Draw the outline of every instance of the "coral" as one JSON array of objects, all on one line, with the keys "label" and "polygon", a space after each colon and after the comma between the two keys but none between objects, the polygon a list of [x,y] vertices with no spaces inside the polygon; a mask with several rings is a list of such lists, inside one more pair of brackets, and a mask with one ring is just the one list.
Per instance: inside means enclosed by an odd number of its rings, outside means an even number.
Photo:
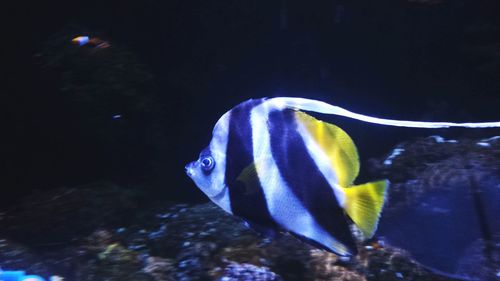
[{"label": "coral", "polygon": [[385,165],[383,159],[372,159],[370,171],[377,177],[387,177],[391,181],[390,200],[384,211],[385,215],[394,211],[403,206],[410,206],[416,204],[425,193],[432,190],[445,190],[468,183],[472,175],[479,186],[491,187],[491,183],[500,182],[500,142],[495,140],[488,142],[488,146],[481,146],[482,141],[466,139],[451,141],[446,141],[439,137],[435,136],[399,144],[395,147],[405,151],[392,159],[390,165]]},{"label": "coral", "polygon": [[223,273],[219,280],[222,281],[251,281],[255,280],[270,281],[279,281],[284,280],[278,275],[277,275],[265,267],[258,267],[254,265],[250,264],[230,262],[224,269]]},{"label": "coral", "polygon": [[457,274],[458,274],[472,278],[477,278],[480,280],[494,280],[499,277],[500,271],[500,243],[496,243],[492,241],[500,241],[500,237],[494,237],[491,242],[486,242],[482,239],[475,240],[466,251],[462,258],[459,262]]},{"label": "coral", "polygon": [[[58,190],[26,198],[19,206],[2,214],[0,219],[7,227],[1,230],[2,234],[16,239],[21,245],[5,239],[0,246],[0,263],[25,268],[29,263],[34,266],[30,271],[44,276],[56,274],[77,281],[108,280],[152,280],[156,281],[187,280],[349,280],[355,281],[402,280],[459,280],[439,275],[416,262],[409,252],[375,239],[358,245],[359,254],[350,260],[342,259],[331,253],[317,249],[287,234],[272,238],[261,236],[244,225],[242,221],[226,213],[212,203],[192,205],[160,202],[137,208],[136,194],[112,184],[97,183],[90,185]],[[498,181],[499,142],[492,139],[487,146],[476,140],[443,141],[438,138],[426,138],[397,145],[405,151],[391,159],[391,165],[383,165],[386,157],[373,160],[373,171],[392,180],[390,199],[381,221],[403,208],[419,206],[428,193],[438,190],[455,193],[459,190],[456,185],[466,180],[462,173],[469,171],[480,185]],[[463,275],[472,276],[487,264],[479,249],[486,244],[479,241],[464,253],[460,262]],[[28,250],[49,242],[56,242],[35,252]],[[41,237],[30,236],[34,228],[41,232]]]},{"label": "coral", "polygon": [[[112,229],[106,228],[99,228],[85,238],[74,242],[76,247],[67,247],[42,254],[25,255],[32,264],[42,264],[41,261],[50,261],[42,270],[32,272],[50,273],[79,281],[104,280],[152,280],[156,281],[185,280],[378,280],[402,280],[397,276],[403,276],[405,280],[451,280],[437,277],[414,262],[409,255],[397,248],[368,246],[366,250],[360,244],[360,254],[353,261],[347,262],[340,259],[334,254],[314,248],[287,234],[270,241],[245,227],[242,222],[225,213],[212,203],[191,206],[183,204],[152,208],[139,215],[142,220],[135,220],[132,226]],[[158,230],[165,226],[160,234],[150,235]],[[7,256],[5,262],[13,262]],[[136,247],[139,240],[142,247]],[[19,263],[15,266],[25,266]]]},{"label": "coral", "polygon": [[141,264],[136,253],[125,248],[122,245],[114,244],[108,247],[104,252],[99,253],[97,257],[86,262],[76,273],[76,279],[88,281],[95,280],[138,280],[145,281],[154,280],[150,275],[141,272]]},{"label": "coral", "polygon": [[[486,259],[486,252],[495,250],[493,246],[499,242],[500,223],[495,217],[500,210],[496,202],[500,199],[498,189],[500,178],[500,145],[499,138],[446,140],[438,135],[399,144],[395,147],[404,151],[392,159],[388,165],[383,158],[372,160],[372,173],[390,178],[389,199],[385,206],[379,226],[378,235],[384,236],[391,245],[404,248],[412,253],[413,258],[426,265],[451,274],[465,275],[476,278],[482,274],[475,274],[473,269],[483,268],[482,273],[496,271],[491,262]],[[483,239],[489,239],[486,244],[477,243]],[[485,248],[479,245],[488,245],[483,253],[480,249]],[[415,269],[412,264],[408,268]],[[408,273],[401,272],[405,277]]]},{"label": "coral", "polygon": [[144,266],[142,270],[143,271],[153,277],[154,281],[172,281],[176,280],[173,275],[175,271],[174,260],[157,257],[149,256],[146,260]]},{"label": "coral", "polygon": [[63,245],[67,246],[79,239],[85,237],[101,226],[108,226],[121,225],[130,219],[132,213],[137,207],[137,192],[125,189],[112,183],[101,182],[68,188],[63,188],[35,193],[25,198],[21,203],[5,212],[5,216],[0,220],[3,226],[2,233],[16,241],[28,243],[33,247],[48,249],[52,247],[59,248]]},{"label": "coral", "polygon": [[0,237],[0,269],[7,270],[12,270],[21,269],[33,274],[36,274],[42,276],[49,276],[50,272],[46,263],[36,255],[37,254],[28,248],[28,247],[21,245],[3,237]]}]

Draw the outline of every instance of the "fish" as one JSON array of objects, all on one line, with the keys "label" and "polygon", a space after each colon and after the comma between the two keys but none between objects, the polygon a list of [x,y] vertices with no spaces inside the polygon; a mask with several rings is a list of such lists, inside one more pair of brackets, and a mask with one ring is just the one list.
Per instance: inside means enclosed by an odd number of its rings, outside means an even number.
[{"label": "fish", "polygon": [[209,145],[200,152],[198,159],[184,166],[186,173],[209,199],[228,213],[238,217],[254,230],[268,235],[288,233],[314,246],[344,257],[350,257],[357,254],[356,241],[360,238],[369,239],[374,236],[387,196],[389,181],[384,179],[362,184],[354,184],[360,169],[359,157],[356,146],[348,134],[336,125],[317,119],[309,114],[342,116],[379,125],[428,129],[457,127],[470,128],[500,128],[500,122],[463,123],[412,121],[385,119],[359,114],[318,100],[288,97],[248,99],[228,111],[216,122]]},{"label": "fish", "polygon": [[109,42],[103,40],[97,37],[81,36],[77,36],[71,40],[72,43],[81,47],[86,45],[91,46],[97,49],[103,49],[107,48],[111,46]]},{"label": "fish", "polygon": [[349,135],[340,128],[332,124],[316,119],[301,109],[300,104],[290,104],[290,100],[277,98],[269,99],[264,98],[249,100],[238,105],[223,115],[215,125],[210,143],[200,154],[198,160],[190,163],[185,167],[187,174],[204,193],[216,204],[229,213],[241,218],[253,229],[269,233],[289,233],[303,241],[341,256],[349,257],[357,253],[355,237],[351,230],[352,222],[358,227],[366,238],[373,237],[386,197],[387,189],[389,184],[386,179],[359,185],[353,185],[360,168],[357,149]]},{"label": "fish", "polygon": [[82,46],[88,43],[89,41],[89,37],[87,36],[78,36],[74,38],[70,41],[74,44],[79,45],[77,46]]}]

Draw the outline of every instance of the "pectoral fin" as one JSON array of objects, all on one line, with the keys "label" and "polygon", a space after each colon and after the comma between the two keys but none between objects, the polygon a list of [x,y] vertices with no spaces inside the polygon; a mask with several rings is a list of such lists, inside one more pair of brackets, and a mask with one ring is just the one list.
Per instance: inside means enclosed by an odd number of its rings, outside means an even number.
[{"label": "pectoral fin", "polygon": [[236,180],[242,183],[244,187],[244,193],[245,195],[252,194],[258,191],[260,185],[257,170],[257,166],[259,164],[254,162],[249,165],[244,169],[242,171]]},{"label": "pectoral fin", "polygon": [[361,185],[353,186],[346,188],[342,188],[346,196],[345,204],[344,208],[347,214],[362,232],[366,238],[371,238],[374,234],[377,228],[378,222],[386,197],[386,193],[389,183],[386,179],[381,181],[373,182]]}]

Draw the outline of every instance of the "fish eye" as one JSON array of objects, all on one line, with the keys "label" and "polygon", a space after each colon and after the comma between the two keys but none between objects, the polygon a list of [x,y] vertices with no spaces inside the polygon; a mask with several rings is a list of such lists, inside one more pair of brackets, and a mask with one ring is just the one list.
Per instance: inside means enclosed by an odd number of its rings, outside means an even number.
[{"label": "fish eye", "polygon": [[210,156],[204,156],[204,157],[200,159],[201,168],[205,171],[208,172],[212,170],[214,168],[215,164],[215,160]]}]

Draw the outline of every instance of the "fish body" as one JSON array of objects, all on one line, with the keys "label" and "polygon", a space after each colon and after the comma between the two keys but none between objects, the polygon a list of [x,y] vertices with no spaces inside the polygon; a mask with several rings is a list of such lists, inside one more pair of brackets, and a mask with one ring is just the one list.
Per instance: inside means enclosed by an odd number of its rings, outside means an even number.
[{"label": "fish body", "polygon": [[90,38],[87,36],[79,36],[77,37],[76,37],[71,40],[73,44],[75,44],[79,46],[82,46],[88,43],[89,43]]},{"label": "fish body", "polygon": [[107,48],[111,46],[109,42],[103,40],[97,37],[81,36],[77,36],[71,40],[72,43],[81,47],[86,45],[99,49],[103,49]]},{"label": "fish body", "polygon": [[385,199],[388,181],[380,181],[357,186],[352,185],[359,172],[359,162],[356,148],[350,137],[339,127],[316,119],[303,111],[319,111],[310,100],[293,98],[265,98],[245,101],[224,114],[215,125],[210,144],[200,154],[199,159],[186,166],[186,171],[200,189],[215,203],[227,212],[243,219],[254,228],[289,233],[309,243],[342,256],[350,256],[356,254],[356,245],[350,226],[353,222],[368,239],[375,231]]}]

